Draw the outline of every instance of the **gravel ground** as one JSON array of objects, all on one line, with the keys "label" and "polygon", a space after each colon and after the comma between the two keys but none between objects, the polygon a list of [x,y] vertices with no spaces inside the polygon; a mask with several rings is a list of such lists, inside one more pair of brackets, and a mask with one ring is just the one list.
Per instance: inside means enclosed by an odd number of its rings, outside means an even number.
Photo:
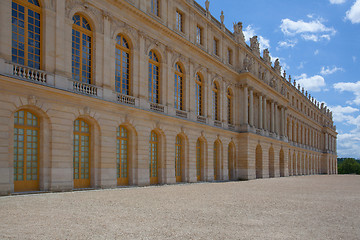
[{"label": "gravel ground", "polygon": [[264,179],[241,182],[185,184],[145,187],[123,188],[116,189],[10,196],[0,197],[0,239],[194,239],[356,239],[360,239],[360,176],[310,176]]}]

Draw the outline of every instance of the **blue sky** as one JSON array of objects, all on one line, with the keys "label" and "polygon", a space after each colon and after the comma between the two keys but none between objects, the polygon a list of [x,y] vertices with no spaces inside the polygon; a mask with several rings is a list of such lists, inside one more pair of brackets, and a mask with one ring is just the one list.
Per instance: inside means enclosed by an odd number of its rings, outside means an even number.
[{"label": "blue sky", "polygon": [[[237,0],[210,0],[210,13],[219,20],[221,11],[224,11],[226,27],[232,31],[234,22],[242,22],[244,34],[249,45],[249,38],[255,35],[259,37],[261,50],[268,47],[273,61],[279,57],[282,68],[295,79],[313,96],[320,102],[324,102],[333,111],[333,115],[338,134],[338,157],[351,157],[360,158],[360,0],[276,0],[272,1],[266,0],[243,1]],[[205,8],[205,0],[196,1]]]}]

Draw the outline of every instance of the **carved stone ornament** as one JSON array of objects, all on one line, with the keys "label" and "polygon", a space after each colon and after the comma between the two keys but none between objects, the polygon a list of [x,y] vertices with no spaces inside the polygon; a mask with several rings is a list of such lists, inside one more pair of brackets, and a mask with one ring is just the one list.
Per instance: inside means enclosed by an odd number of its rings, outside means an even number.
[{"label": "carved stone ornament", "polygon": [[206,12],[210,12],[209,11],[210,2],[207,0],[205,2]]},{"label": "carved stone ornament", "polygon": [[221,22],[222,26],[224,23],[224,14],[222,10],[221,12],[220,18]]}]

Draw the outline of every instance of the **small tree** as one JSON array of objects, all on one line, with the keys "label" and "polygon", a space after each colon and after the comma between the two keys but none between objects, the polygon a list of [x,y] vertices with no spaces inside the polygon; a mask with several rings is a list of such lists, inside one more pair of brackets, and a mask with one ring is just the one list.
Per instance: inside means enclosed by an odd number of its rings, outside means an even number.
[{"label": "small tree", "polygon": [[345,158],[343,162],[338,165],[338,173],[341,174],[359,174],[360,176],[360,164],[353,158]]}]

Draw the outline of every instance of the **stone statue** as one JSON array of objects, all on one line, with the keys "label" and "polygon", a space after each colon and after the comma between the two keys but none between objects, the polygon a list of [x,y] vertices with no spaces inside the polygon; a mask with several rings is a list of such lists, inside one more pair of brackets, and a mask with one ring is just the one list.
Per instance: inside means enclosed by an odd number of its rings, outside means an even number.
[{"label": "stone statue", "polygon": [[264,49],[263,52],[263,59],[264,59],[266,63],[271,64],[271,60],[269,50],[268,49]]},{"label": "stone statue", "polygon": [[250,48],[255,51],[256,54],[260,55],[260,51],[259,44],[257,37],[258,36],[252,36],[254,37],[250,38]]},{"label": "stone statue", "polygon": [[207,0],[205,2],[206,12],[209,12],[209,8],[210,2]]},{"label": "stone statue", "polygon": [[238,42],[240,41],[245,42],[245,39],[242,28],[243,30],[242,22],[237,22],[239,23],[234,23],[233,27],[234,29],[234,34]]},{"label": "stone statue", "polygon": [[222,10],[221,12],[220,18],[221,22],[222,26],[224,23],[224,15]]},{"label": "stone statue", "polygon": [[281,73],[281,68],[279,59],[278,58],[275,60],[274,67],[275,71],[279,74]]},{"label": "stone statue", "polygon": [[251,66],[251,60],[249,59],[247,55],[246,56],[243,61],[243,68],[245,71],[249,71]]},{"label": "stone statue", "polygon": [[291,75],[289,75],[289,79],[288,80],[290,84],[291,82]]},{"label": "stone statue", "polygon": [[284,69],[283,76],[285,79],[286,77],[286,71]]},{"label": "stone statue", "polygon": [[293,84],[296,88],[296,80],[294,78]]}]

